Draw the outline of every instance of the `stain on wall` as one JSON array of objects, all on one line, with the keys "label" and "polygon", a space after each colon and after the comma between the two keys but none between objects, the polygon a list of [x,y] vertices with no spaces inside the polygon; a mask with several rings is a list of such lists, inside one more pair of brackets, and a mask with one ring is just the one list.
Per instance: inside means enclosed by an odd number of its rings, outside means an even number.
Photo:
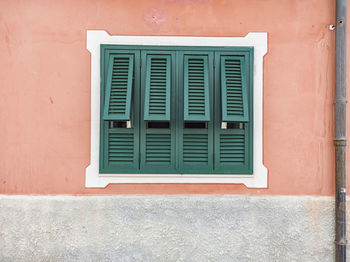
[{"label": "stain on wall", "polygon": [[167,16],[167,14],[166,9],[160,8],[149,8],[144,15],[144,22],[154,30],[158,30],[161,26],[162,24],[166,22]]}]

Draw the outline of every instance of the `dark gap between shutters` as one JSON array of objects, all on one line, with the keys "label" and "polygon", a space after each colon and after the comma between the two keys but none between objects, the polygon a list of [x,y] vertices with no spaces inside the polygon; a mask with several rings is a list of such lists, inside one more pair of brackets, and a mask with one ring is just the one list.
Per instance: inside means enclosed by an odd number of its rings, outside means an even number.
[{"label": "dark gap between shutters", "polygon": [[153,128],[164,129],[168,129],[170,128],[170,124],[169,122],[159,121],[151,121],[147,122],[147,128]]},{"label": "dark gap between shutters", "polygon": [[188,128],[203,129],[207,129],[207,123],[205,122],[185,122],[184,124],[184,128]]},{"label": "dark gap between shutters", "polygon": [[243,130],[244,128],[244,123],[236,122],[228,122],[227,125],[227,129],[239,129]]}]

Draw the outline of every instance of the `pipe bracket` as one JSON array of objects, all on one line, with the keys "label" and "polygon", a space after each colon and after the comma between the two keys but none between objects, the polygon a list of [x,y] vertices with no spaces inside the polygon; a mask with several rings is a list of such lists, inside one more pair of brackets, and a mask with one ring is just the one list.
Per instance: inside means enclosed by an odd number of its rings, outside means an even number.
[{"label": "pipe bracket", "polygon": [[335,146],[346,146],[347,142],[345,138],[338,138],[333,140]]},{"label": "pipe bracket", "polygon": [[343,17],[337,17],[336,21],[336,25],[342,27],[345,23],[345,18]]},{"label": "pipe bracket", "polygon": [[335,244],[341,246],[346,246],[348,241],[343,239],[342,239],[338,241],[334,241]]},{"label": "pipe bracket", "polygon": [[336,103],[343,104],[347,104],[348,101],[345,99],[334,99],[333,102],[335,105]]}]

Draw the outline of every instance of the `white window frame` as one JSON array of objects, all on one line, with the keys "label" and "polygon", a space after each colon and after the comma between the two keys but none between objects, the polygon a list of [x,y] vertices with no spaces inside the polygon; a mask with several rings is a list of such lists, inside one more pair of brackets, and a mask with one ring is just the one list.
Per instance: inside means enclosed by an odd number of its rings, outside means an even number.
[{"label": "white window frame", "polygon": [[[166,36],[111,36],[106,31],[100,30],[87,30],[87,48],[91,55],[91,134],[90,157],[90,164],[86,169],[86,181],[85,186],[89,188],[98,188],[105,187],[111,183],[224,183],[243,184],[249,188],[267,188],[267,176],[268,170],[263,164],[263,58],[267,51],[267,32],[249,33],[244,37],[188,37]],[[254,131],[253,162],[253,174],[234,174],[230,175],[206,174],[99,174],[99,153],[100,117],[100,44],[127,45],[189,46],[227,46],[231,47],[240,46],[250,46],[254,47]]]}]

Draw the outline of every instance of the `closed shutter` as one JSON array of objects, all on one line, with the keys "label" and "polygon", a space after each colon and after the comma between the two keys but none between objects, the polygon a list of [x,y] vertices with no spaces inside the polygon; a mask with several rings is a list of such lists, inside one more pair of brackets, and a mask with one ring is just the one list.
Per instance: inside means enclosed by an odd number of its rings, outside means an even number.
[{"label": "closed shutter", "polygon": [[134,59],[134,55],[112,55],[109,61],[105,97],[105,104],[103,116],[103,120],[130,120],[133,79]]},{"label": "closed shutter", "polygon": [[209,159],[208,144],[208,134],[184,134],[183,137],[183,161],[185,164],[194,163],[207,163]]},{"label": "closed shutter", "polygon": [[122,128],[116,128],[114,129],[109,129],[105,141],[105,149],[103,157],[104,161],[105,171],[114,170],[113,172],[122,173],[133,173],[138,172],[138,161],[139,139],[136,132],[132,129]]},{"label": "closed shutter", "polygon": [[180,158],[179,160],[181,173],[211,173],[213,165],[213,154],[212,133],[207,129],[184,129],[181,140],[182,142],[182,147]]},{"label": "closed shutter", "polygon": [[150,134],[146,134],[146,143],[145,158],[145,162],[148,164],[170,164],[171,162],[171,135],[170,133],[160,134],[161,133],[156,134],[152,134],[148,133]]},{"label": "closed shutter", "polygon": [[108,142],[108,159],[109,163],[114,163],[118,162],[125,163],[129,163],[133,162],[134,154],[134,134],[132,133],[109,133]]},{"label": "closed shutter", "polygon": [[148,173],[166,173],[175,172],[175,129],[167,128],[163,129],[151,128],[146,128],[142,135],[142,138],[140,146],[141,156],[141,172]]},{"label": "closed shutter", "polygon": [[146,84],[144,110],[144,120],[155,121],[170,121],[170,104],[171,72],[171,55],[147,55],[146,68]]},{"label": "closed shutter", "polygon": [[244,59],[238,56],[221,56],[221,74],[222,116],[222,122],[247,122],[248,120],[247,82],[246,81],[246,75],[244,63]]},{"label": "closed shutter", "polygon": [[245,156],[246,146],[245,136],[244,132],[240,133],[233,133],[229,132],[231,133],[222,133],[220,134],[218,144],[219,142],[219,162],[221,165],[224,164],[243,164],[245,163],[246,155]]},{"label": "closed shutter", "polygon": [[215,139],[215,168],[216,172],[223,173],[246,173],[248,169],[249,164],[251,161],[250,157],[253,156],[249,152],[250,143],[253,141],[249,141],[249,136],[247,130],[239,130],[241,129],[233,130],[223,130],[217,129]]},{"label": "closed shutter", "polygon": [[209,100],[209,81],[208,56],[185,55],[184,60],[184,121],[210,121]]}]

